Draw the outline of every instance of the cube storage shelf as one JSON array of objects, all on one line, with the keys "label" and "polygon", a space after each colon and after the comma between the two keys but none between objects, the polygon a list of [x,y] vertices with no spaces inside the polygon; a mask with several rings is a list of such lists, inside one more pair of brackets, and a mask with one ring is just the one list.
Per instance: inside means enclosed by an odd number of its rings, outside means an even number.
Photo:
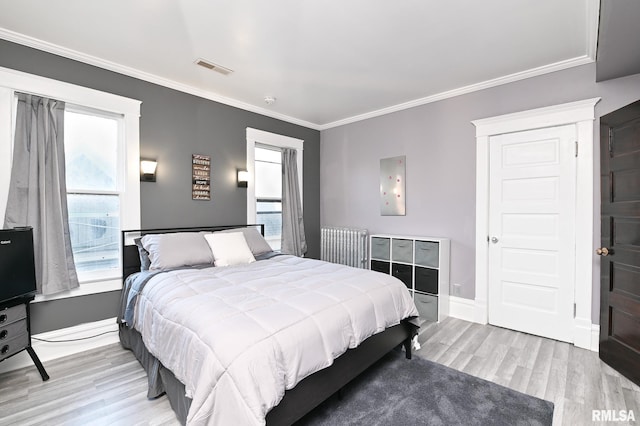
[{"label": "cube storage shelf", "polygon": [[450,240],[445,238],[420,237],[377,234],[370,236],[370,269],[380,272],[390,274],[401,280],[407,287],[413,297],[421,318],[428,321],[441,321],[449,314],[449,272]]}]

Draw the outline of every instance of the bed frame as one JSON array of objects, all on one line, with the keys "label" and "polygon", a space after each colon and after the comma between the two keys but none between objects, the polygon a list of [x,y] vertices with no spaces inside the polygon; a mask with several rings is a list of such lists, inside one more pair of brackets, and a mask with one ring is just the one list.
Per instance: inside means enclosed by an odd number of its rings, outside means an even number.
[{"label": "bed frame", "polygon": [[[293,389],[286,391],[282,401],[267,414],[266,421],[269,426],[291,425],[334,394],[393,349],[403,344],[407,359],[411,359],[411,341],[418,331],[418,327],[406,319],[399,324],[368,338],[356,348],[350,349],[334,361],[332,365],[309,376],[298,383]],[[155,363],[159,366],[159,372],[166,389],[149,390],[148,396],[153,397],[165,392],[179,420],[184,425],[190,404],[190,400],[184,396],[184,386],[147,351],[138,332],[120,323],[120,340],[124,348],[132,350],[149,375],[150,387],[154,374],[147,369]],[[264,225],[230,225],[206,227],[153,229],[122,231],[123,281],[131,274],[140,271],[140,260],[137,246],[131,243],[129,235],[133,234],[142,235],[159,233],[212,231],[249,227],[259,227],[262,235],[264,235]]]}]

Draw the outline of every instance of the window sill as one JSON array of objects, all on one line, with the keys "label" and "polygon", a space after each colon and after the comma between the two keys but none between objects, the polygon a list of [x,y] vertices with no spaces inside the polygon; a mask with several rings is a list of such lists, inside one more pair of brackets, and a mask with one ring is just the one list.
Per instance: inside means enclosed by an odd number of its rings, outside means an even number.
[{"label": "window sill", "polygon": [[81,284],[80,287],[72,290],[49,295],[36,295],[35,300],[31,303],[36,303],[81,296],[121,290],[122,288],[122,280],[119,278],[95,282]]}]

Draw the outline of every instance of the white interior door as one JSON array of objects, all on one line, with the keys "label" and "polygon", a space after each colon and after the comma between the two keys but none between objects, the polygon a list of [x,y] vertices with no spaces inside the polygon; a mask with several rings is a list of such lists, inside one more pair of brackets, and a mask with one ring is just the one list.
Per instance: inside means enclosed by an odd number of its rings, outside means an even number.
[{"label": "white interior door", "polygon": [[573,342],[575,267],[575,231],[576,163],[575,152],[576,130],[574,125],[555,127],[494,136],[489,138],[490,168],[489,220],[489,297],[488,302],[489,322],[495,325],[568,342]]}]

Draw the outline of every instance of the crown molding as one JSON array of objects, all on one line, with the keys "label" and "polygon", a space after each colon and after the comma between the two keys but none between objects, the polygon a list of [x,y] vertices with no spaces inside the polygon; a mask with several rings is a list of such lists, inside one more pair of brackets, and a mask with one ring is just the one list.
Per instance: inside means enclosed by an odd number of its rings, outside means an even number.
[{"label": "crown molding", "polygon": [[587,56],[595,61],[597,57],[597,53],[599,30],[600,8],[600,0],[588,0],[586,4],[586,11],[587,35],[586,33],[587,41]]},{"label": "crown molding", "polygon": [[320,130],[324,130],[392,113],[419,106],[454,97],[522,80],[570,68],[583,65],[594,62],[594,60],[587,55],[543,66],[474,84],[418,99],[359,115],[336,121],[320,126]]},{"label": "crown molding", "polygon": [[126,66],[94,56],[83,53],[35,38],[5,29],[0,28],[0,38],[12,42],[74,60],[145,81],[203,98],[234,107],[316,130],[320,130],[319,125],[303,120],[253,105],[185,84],[161,77],[157,75]]},{"label": "crown molding", "polygon": [[240,101],[159,76],[103,59],[5,29],[0,28],[0,38],[12,42],[115,72],[206,99],[283,121],[320,131],[396,112],[481,90],[570,68],[595,62],[599,13],[599,0],[589,0],[587,7],[588,21],[588,39],[587,54],[582,56],[493,79],[395,105],[324,124],[313,123]]}]

